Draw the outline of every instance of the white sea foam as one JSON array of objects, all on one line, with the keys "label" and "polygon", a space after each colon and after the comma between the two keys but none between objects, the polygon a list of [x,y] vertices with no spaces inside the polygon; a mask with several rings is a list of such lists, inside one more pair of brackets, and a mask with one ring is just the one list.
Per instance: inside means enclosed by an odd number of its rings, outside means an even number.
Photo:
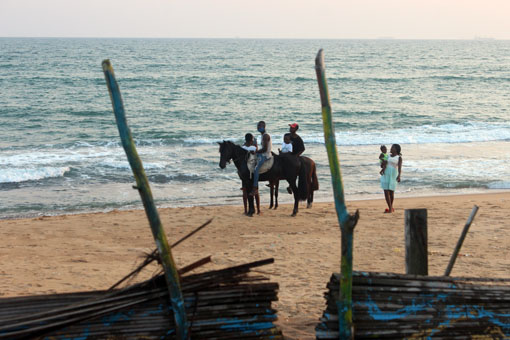
[{"label": "white sea foam", "polygon": [[[214,144],[218,142],[229,141],[230,141],[234,143],[238,143],[242,142],[244,138],[242,137],[237,138],[231,137],[225,137],[221,139],[213,138],[208,138],[202,137],[200,138],[187,138],[182,141],[187,144]],[[240,136],[242,135],[241,133]]]},{"label": "white sea foam", "polygon": [[497,182],[489,183],[487,187],[490,189],[510,189],[510,182],[506,181],[499,181]]},{"label": "white sea foam", "polygon": [[[454,143],[461,143],[495,141],[503,141],[510,140],[510,123],[467,123],[465,124],[425,125],[406,128],[382,128],[379,130],[367,130],[361,131],[355,130],[343,131],[337,129],[335,136],[338,145],[372,145],[393,143],[404,144]],[[182,141],[186,144],[213,144],[224,140],[236,143],[241,143],[243,139],[240,132],[240,137],[225,136],[220,139],[203,137],[193,138],[187,138]],[[324,144],[324,137],[323,133],[310,133],[306,132],[306,125],[298,132],[305,143],[314,144]],[[273,141],[279,141],[283,139],[283,134],[272,134]]]},{"label": "white sea foam", "polygon": [[[393,143],[404,144],[452,143],[460,143],[510,140],[510,124],[506,123],[473,123],[469,124],[446,124],[437,126],[429,125],[398,129],[382,129],[378,131],[336,131],[336,140],[338,145],[372,145]],[[305,143],[324,143],[324,139],[323,134],[309,135],[305,133],[301,135]]]},{"label": "white sea foam", "polygon": [[48,178],[63,177],[65,173],[70,171],[70,167],[40,167],[36,168],[14,168],[2,169],[0,172],[0,183],[18,183],[28,181],[34,181],[43,179]]},{"label": "white sea foam", "polygon": [[0,159],[0,166],[27,167],[35,165],[42,165],[65,164],[78,162],[79,163],[97,159],[114,157],[118,153],[118,149],[96,148],[90,147],[92,148],[68,149],[50,149],[34,151],[12,151],[2,153]]},{"label": "white sea foam", "polygon": [[[105,159],[107,160],[100,161],[97,165],[101,167],[107,167],[119,169],[131,169],[129,162],[125,159],[117,159],[119,160],[111,159]],[[166,165],[164,162],[143,162],[143,165],[144,169],[164,169]]]}]

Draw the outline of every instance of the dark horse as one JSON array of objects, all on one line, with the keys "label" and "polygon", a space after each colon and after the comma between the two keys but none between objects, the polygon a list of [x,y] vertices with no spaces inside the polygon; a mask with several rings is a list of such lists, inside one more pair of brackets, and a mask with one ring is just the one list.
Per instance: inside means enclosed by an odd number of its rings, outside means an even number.
[{"label": "dark horse", "polygon": [[[311,208],[313,203],[314,191],[318,190],[319,186],[318,179],[316,173],[316,164],[311,158],[304,156],[299,157],[302,164],[305,168],[307,189],[307,208]],[[270,181],[269,185],[270,189],[270,204],[269,209],[273,208],[277,210],[278,204],[278,199],[279,179]],[[289,194],[293,194],[291,188],[287,188]]]},{"label": "dark horse", "polygon": [[[298,211],[299,201],[307,199],[307,191],[306,170],[299,158],[293,155],[288,154],[286,155],[274,155],[274,163],[271,169],[265,173],[260,174],[259,181],[267,181],[274,183],[281,179],[286,179],[292,190],[294,197],[294,207],[292,216],[296,215]],[[233,160],[238,172],[238,174],[242,182],[243,189],[247,192],[251,191],[253,183],[247,164],[247,160],[248,152],[239,146],[229,141],[219,142],[220,161],[219,164],[220,168],[224,169],[228,161]],[[248,215],[252,216],[255,211],[254,204],[252,196],[248,196],[248,205],[249,203]],[[296,186],[296,179],[299,178],[298,186]]]}]

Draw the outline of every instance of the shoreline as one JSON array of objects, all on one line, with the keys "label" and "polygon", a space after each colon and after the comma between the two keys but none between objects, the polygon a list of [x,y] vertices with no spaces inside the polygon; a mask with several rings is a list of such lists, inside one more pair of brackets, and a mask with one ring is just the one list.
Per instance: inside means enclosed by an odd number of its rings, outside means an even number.
[{"label": "shoreline", "polygon": [[[176,264],[181,268],[205,256],[212,255],[213,262],[202,267],[198,271],[213,270],[272,257],[276,263],[259,269],[274,282],[280,283],[279,300],[273,304],[278,311],[280,325],[288,339],[315,339],[314,328],[324,309],[324,293],[331,274],[340,270],[340,231],[333,202],[321,202],[308,209],[302,204],[297,217],[290,217],[293,205],[283,204],[276,210],[269,210],[263,204],[262,215],[251,218],[243,216],[243,206],[199,206],[187,208],[159,208],[161,220],[169,242],[174,242],[211,218],[212,223],[181,245],[172,249]],[[0,297],[47,294],[106,289],[137,266],[144,255],[154,249],[155,245],[145,213],[142,209],[70,215],[44,216],[33,218],[0,220]],[[347,200],[348,212],[360,211],[360,219],[354,233],[353,270],[405,273],[404,209],[423,208],[428,209],[428,249],[429,275],[442,275],[473,205],[478,205],[480,209],[465,240],[452,272],[451,276],[509,278],[510,258],[507,245],[510,241],[510,191],[495,193],[419,197],[395,199],[395,214],[384,214],[385,203],[383,199]],[[149,278],[160,267],[153,265],[140,274],[136,281]]]},{"label": "shoreline", "polygon": [[[437,149],[430,144],[414,144],[406,146],[403,180],[397,188],[396,197],[484,193],[510,189],[509,171],[504,162],[505,155],[510,157],[508,142],[486,142],[482,143],[446,144]],[[142,208],[139,194],[130,188],[133,181],[132,173],[108,167],[104,180],[86,172],[91,170],[104,171],[100,166],[96,170],[95,166],[52,179],[29,182],[14,183],[2,185],[5,195],[0,200],[0,218],[26,218],[47,215],[58,215]],[[178,163],[171,165],[166,158],[154,158],[149,155],[162,155],[173,152],[170,147],[148,147],[146,161],[163,167],[148,172],[154,197],[159,207],[184,207],[214,205],[242,205],[239,188],[240,184],[233,164],[222,171],[217,164],[218,158],[208,147],[201,145],[189,149],[197,163]],[[343,147],[340,153],[342,159],[342,174],[347,200],[371,199],[383,197],[373,156],[373,148],[369,146]],[[318,164],[317,173],[321,189],[315,193],[315,202],[328,202],[333,199],[331,177],[324,148],[313,144],[306,150]],[[125,161],[125,157],[111,149],[104,155],[96,150],[82,149],[99,157],[97,164],[104,164],[106,155],[114,157],[116,166]],[[6,155],[12,167],[17,168],[20,164],[16,159],[28,159],[34,156],[32,152],[25,153],[23,157],[11,152]],[[63,154],[68,156],[70,150],[50,150],[42,159]],[[279,198],[281,203],[289,203],[293,200],[282,187]],[[485,164],[487,171],[479,173],[466,164]],[[269,193],[264,186],[261,191],[263,201],[269,201]],[[49,162],[53,167],[68,166],[68,161],[63,164]],[[436,169],[431,175],[426,174],[429,168]],[[38,167],[37,171],[47,171],[46,167]],[[79,158],[86,165],[90,160]],[[427,160],[423,158],[423,154],[428,154]],[[439,167],[431,160],[437,160]]]},{"label": "shoreline", "polygon": [[[446,192],[438,194],[435,194],[428,192],[421,194],[396,193],[395,200],[403,199],[426,198],[459,196],[472,195],[488,195],[504,193],[510,193],[510,189],[485,189],[485,191],[474,190],[473,192],[464,192],[460,193],[456,192]],[[120,211],[120,212],[145,210],[144,209],[140,202],[140,207],[116,208],[109,208],[105,210],[97,210],[69,212],[50,214],[21,215],[10,217],[0,217],[0,221],[37,218],[44,217],[70,216],[86,214],[94,214],[107,213],[115,211]],[[164,209],[183,209],[197,207],[243,207],[242,202],[242,196],[239,196],[240,204],[216,204],[218,203],[177,206],[165,206],[157,207],[158,211]],[[365,195],[347,195],[345,202],[367,201],[382,200],[383,193],[381,191],[380,195],[372,194],[366,195],[367,197],[361,197]],[[319,203],[333,203],[335,199],[319,199],[314,200],[314,204]],[[261,209],[266,209],[269,202],[261,199]],[[294,204],[289,202],[278,203],[281,206]],[[303,201],[300,201],[300,209],[307,204]],[[267,193],[263,192],[261,196],[265,197]]]}]

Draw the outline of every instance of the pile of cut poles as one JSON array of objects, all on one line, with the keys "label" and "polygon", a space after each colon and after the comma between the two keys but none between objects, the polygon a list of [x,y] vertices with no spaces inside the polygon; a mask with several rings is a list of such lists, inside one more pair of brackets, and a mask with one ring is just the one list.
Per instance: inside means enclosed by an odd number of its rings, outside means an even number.
[{"label": "pile of cut poles", "polygon": [[[45,339],[52,338],[83,339],[175,339],[175,323],[166,282],[163,275],[159,275],[149,280],[120,289],[75,293],[17,297],[0,299],[0,339]],[[251,272],[252,268],[273,263],[273,258],[223,269],[190,275],[182,275],[210,261],[210,256],[180,270],[181,280],[190,339],[283,339],[282,333],[273,323],[277,318],[276,311],[271,306],[272,302],[277,300],[278,284],[269,282],[264,276]]]},{"label": "pile of cut poles", "polygon": [[[354,335],[355,339],[375,338],[408,339],[412,338],[427,339],[461,339],[486,338],[505,339],[510,337],[510,279],[453,277],[441,276],[426,276],[354,271],[352,291]],[[316,328],[316,339],[339,339],[339,326],[336,302],[338,298],[340,274],[333,274],[327,286],[328,290],[325,294],[327,307],[322,316],[321,322]]]}]

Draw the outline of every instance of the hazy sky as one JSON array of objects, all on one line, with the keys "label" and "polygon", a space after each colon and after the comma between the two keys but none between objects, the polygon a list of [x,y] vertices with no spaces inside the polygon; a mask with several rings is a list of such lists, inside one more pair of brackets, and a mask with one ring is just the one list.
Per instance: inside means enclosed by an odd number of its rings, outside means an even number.
[{"label": "hazy sky", "polygon": [[417,39],[471,39],[475,37],[490,37],[500,39],[510,39],[510,0],[287,0],[66,0],[0,0],[0,36],[5,37],[178,37],[225,38],[374,38],[385,37]]}]

